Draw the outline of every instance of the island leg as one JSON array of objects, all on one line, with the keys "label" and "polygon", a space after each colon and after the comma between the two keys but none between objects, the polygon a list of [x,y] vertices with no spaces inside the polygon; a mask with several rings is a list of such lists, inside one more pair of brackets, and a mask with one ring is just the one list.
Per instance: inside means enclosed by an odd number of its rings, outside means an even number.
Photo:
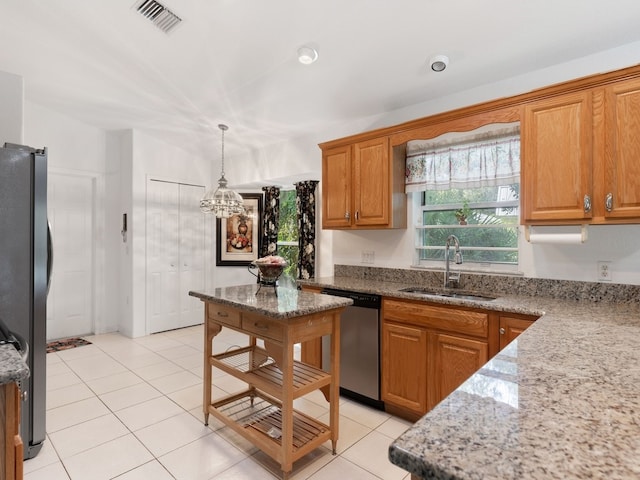
[{"label": "island leg", "polygon": [[333,315],[333,323],[331,339],[330,366],[331,379],[330,390],[330,422],[332,450],[334,456],[337,450],[337,443],[339,431],[339,399],[340,371],[339,367],[340,363],[340,325],[341,315],[337,313]]},{"label": "island leg", "polygon": [[[204,353],[203,376],[203,403],[204,425],[208,427],[209,413],[209,409],[211,405],[212,389],[212,367],[210,361],[213,351],[212,341],[215,336],[220,333],[222,326],[209,319],[205,313],[204,332]],[[205,310],[209,308],[209,304],[207,304]]]},{"label": "island leg", "polygon": [[282,429],[281,433],[282,459],[281,466],[283,473],[283,478],[287,478],[292,470],[293,463],[292,459],[293,455],[293,436],[294,432],[293,423],[293,344],[287,333],[283,348],[282,363],[280,366],[282,373]]}]

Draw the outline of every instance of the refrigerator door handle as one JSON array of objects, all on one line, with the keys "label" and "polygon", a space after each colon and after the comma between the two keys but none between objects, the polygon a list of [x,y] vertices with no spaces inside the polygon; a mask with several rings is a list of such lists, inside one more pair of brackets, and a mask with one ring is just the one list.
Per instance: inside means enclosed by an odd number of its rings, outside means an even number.
[{"label": "refrigerator door handle", "polygon": [[53,264],[54,259],[52,234],[51,225],[49,220],[47,220],[47,295],[48,295],[50,288],[52,276]]}]

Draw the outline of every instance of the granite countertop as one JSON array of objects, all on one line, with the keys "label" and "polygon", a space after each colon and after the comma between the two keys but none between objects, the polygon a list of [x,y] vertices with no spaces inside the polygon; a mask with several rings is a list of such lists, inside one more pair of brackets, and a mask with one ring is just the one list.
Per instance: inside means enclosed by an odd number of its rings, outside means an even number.
[{"label": "granite countertop", "polygon": [[199,298],[204,301],[209,301],[227,305],[278,319],[286,319],[320,312],[337,308],[345,307],[354,303],[351,299],[305,292],[294,288],[277,287],[277,295],[272,287],[263,286],[258,293],[258,284],[256,284],[217,288],[203,292],[190,291],[189,295]]},{"label": "granite countertop", "polygon": [[0,384],[5,384],[19,381],[29,377],[29,369],[18,352],[13,345],[5,344],[0,344]]},{"label": "granite countertop", "polygon": [[[309,285],[328,286],[405,298],[419,298],[439,303],[537,315],[541,315],[539,320],[462,385],[390,445],[389,456],[391,462],[419,477],[428,479],[525,479],[640,478],[640,315],[637,297],[612,301],[589,301],[574,292],[569,296],[558,292],[557,298],[528,294],[500,294],[498,299],[484,302],[438,297],[422,297],[397,291],[407,285],[399,282],[377,281],[367,278],[333,277],[304,282]],[[585,285],[578,288],[593,290],[593,285]],[[616,286],[603,286],[613,290]]]}]

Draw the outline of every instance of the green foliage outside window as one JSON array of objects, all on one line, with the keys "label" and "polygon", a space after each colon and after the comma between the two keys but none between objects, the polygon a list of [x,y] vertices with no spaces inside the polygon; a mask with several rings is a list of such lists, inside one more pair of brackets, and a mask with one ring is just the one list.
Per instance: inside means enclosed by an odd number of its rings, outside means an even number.
[{"label": "green foliage outside window", "polygon": [[278,254],[287,260],[288,265],[283,274],[293,280],[296,278],[296,268],[298,260],[298,233],[296,203],[296,190],[280,191],[280,210],[278,240]]},{"label": "green foliage outside window", "polygon": [[[424,228],[420,230],[420,245],[424,247],[435,247],[431,249],[419,249],[419,260],[444,260],[444,247],[448,236],[452,234],[457,236],[463,249],[465,262],[496,263],[518,264],[518,211],[519,185],[515,184],[508,187],[489,187],[470,189],[456,189],[437,191],[425,191],[422,195],[423,222]],[[466,210],[466,225],[460,226],[459,216],[460,210]]]}]

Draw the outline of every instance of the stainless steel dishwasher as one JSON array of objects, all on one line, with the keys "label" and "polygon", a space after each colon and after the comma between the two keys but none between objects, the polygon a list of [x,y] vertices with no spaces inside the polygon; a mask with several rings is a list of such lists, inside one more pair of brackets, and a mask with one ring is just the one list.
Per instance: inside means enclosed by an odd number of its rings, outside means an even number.
[{"label": "stainless steel dishwasher", "polygon": [[[341,316],[340,339],[340,394],[379,409],[385,408],[380,396],[380,315],[381,297],[377,295],[326,288],[321,293],[337,296],[350,298],[354,301],[353,305],[346,308]],[[328,371],[330,341],[330,337],[323,337],[322,348],[323,369]]]}]

